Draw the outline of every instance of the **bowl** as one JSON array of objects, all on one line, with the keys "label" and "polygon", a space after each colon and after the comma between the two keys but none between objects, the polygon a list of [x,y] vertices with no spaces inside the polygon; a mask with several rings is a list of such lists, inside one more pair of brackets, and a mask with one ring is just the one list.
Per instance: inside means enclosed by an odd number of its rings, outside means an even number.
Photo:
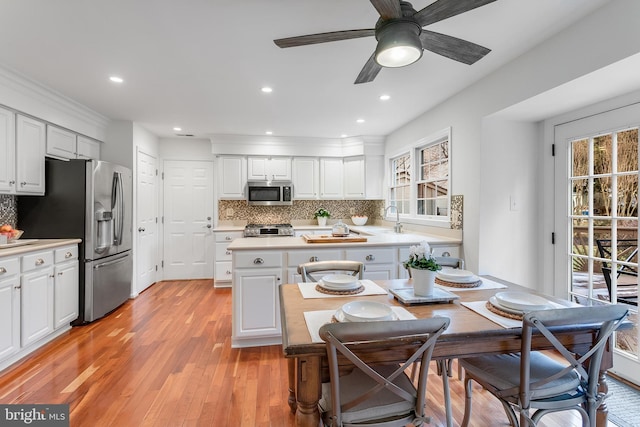
[{"label": "bowl", "polygon": [[352,216],[351,219],[354,225],[358,226],[362,226],[365,225],[368,219],[368,217],[366,216]]},{"label": "bowl", "polygon": [[341,308],[346,319],[353,322],[364,321],[379,321],[392,319],[393,313],[392,307],[386,304],[372,301],[354,301],[344,304]]},{"label": "bowl", "polygon": [[7,236],[7,242],[10,243],[15,241],[19,239],[22,235],[24,231],[20,230],[16,230],[14,229],[12,233],[1,233]]}]

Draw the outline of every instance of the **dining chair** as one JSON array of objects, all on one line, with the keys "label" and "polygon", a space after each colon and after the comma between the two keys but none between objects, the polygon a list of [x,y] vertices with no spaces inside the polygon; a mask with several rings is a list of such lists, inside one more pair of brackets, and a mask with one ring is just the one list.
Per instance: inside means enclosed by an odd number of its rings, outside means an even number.
[{"label": "dining chair", "polygon": [[[416,427],[431,420],[425,414],[428,367],[437,338],[449,327],[450,319],[445,317],[434,317],[426,319],[366,322],[350,322],[325,324],[319,329],[320,336],[326,343],[328,359],[330,382],[322,384],[322,396],[319,404],[325,424],[334,427],[359,426],[404,426],[410,422]],[[416,387],[404,372],[418,360],[422,362]],[[373,354],[377,363],[367,364],[362,358]],[[379,350],[380,342],[388,349],[388,353]],[[402,351],[394,352],[394,347],[401,347]],[[397,354],[401,355],[402,362],[398,363]],[[410,350],[404,351],[409,344]]]},{"label": "dining chair", "polygon": [[[363,279],[363,275],[365,268],[363,262],[343,260],[332,260],[328,261],[318,261],[305,263],[298,266],[298,273],[301,274],[303,282],[319,282],[318,274],[322,273],[339,272],[349,273],[361,280]],[[312,276],[313,272],[317,276]]]},{"label": "dining chair", "polygon": [[[567,410],[577,410],[581,415],[584,426],[596,427],[596,411],[607,396],[598,392],[598,383],[602,358],[610,337],[628,315],[629,311],[622,305],[602,305],[604,306],[578,307],[534,311],[524,315],[522,332],[521,351],[517,354],[505,354],[485,356],[459,360],[465,370],[465,412],[462,426],[468,426],[471,417],[472,379],[500,400],[512,426],[536,426],[541,417],[549,413]],[[553,332],[556,327],[569,326],[578,330],[581,326],[588,327],[597,325],[594,342],[580,355],[575,354],[563,345]],[[531,351],[532,335],[543,334],[559,355],[559,361],[539,351]]]}]

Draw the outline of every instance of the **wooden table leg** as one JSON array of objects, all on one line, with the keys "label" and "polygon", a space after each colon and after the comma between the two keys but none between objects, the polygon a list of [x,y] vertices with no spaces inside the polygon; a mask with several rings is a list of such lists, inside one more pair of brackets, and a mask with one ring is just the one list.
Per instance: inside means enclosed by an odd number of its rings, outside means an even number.
[{"label": "wooden table leg", "polygon": [[297,408],[295,416],[296,426],[301,427],[318,427],[320,420],[320,414],[318,408],[318,403],[321,393],[321,377],[320,368],[321,358],[318,356],[310,356],[308,357],[302,357],[298,359],[297,368],[297,384],[296,388],[297,402]]},{"label": "wooden table leg", "polygon": [[291,409],[291,412],[295,414],[297,406],[295,389],[296,391],[296,365],[297,359],[293,358],[289,358],[287,361],[288,373],[288,390],[289,392],[288,403]]}]

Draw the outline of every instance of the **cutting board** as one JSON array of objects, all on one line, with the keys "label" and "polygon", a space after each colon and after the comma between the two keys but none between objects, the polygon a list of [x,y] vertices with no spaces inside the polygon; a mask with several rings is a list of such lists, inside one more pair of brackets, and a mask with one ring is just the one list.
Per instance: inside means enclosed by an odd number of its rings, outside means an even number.
[{"label": "cutting board", "polygon": [[341,243],[364,242],[368,241],[366,237],[358,236],[342,236],[322,235],[308,235],[306,234],[302,236],[307,243]]}]

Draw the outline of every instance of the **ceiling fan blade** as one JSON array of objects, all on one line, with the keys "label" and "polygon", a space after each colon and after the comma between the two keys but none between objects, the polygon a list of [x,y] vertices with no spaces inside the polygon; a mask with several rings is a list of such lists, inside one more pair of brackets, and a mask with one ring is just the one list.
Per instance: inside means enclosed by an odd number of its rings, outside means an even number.
[{"label": "ceiling fan blade", "polygon": [[421,26],[426,26],[451,17],[496,1],[497,0],[438,0],[416,13],[414,17]]},{"label": "ceiling fan blade", "polygon": [[354,83],[356,84],[367,83],[373,81],[376,77],[382,68],[375,60],[375,51],[365,64]]},{"label": "ceiling fan blade", "polygon": [[465,40],[435,32],[422,30],[420,37],[422,42],[423,49],[425,49],[457,61],[470,65],[482,58],[492,50]]},{"label": "ceiling fan blade", "polygon": [[384,19],[401,18],[402,14],[399,0],[370,0],[375,9],[376,9],[382,18]]},{"label": "ceiling fan blade", "polygon": [[330,32],[306,35],[294,37],[278,39],[274,40],[274,43],[281,48],[285,48],[306,45],[351,39],[371,36],[375,35],[375,29],[360,29],[358,30],[351,30]]}]

